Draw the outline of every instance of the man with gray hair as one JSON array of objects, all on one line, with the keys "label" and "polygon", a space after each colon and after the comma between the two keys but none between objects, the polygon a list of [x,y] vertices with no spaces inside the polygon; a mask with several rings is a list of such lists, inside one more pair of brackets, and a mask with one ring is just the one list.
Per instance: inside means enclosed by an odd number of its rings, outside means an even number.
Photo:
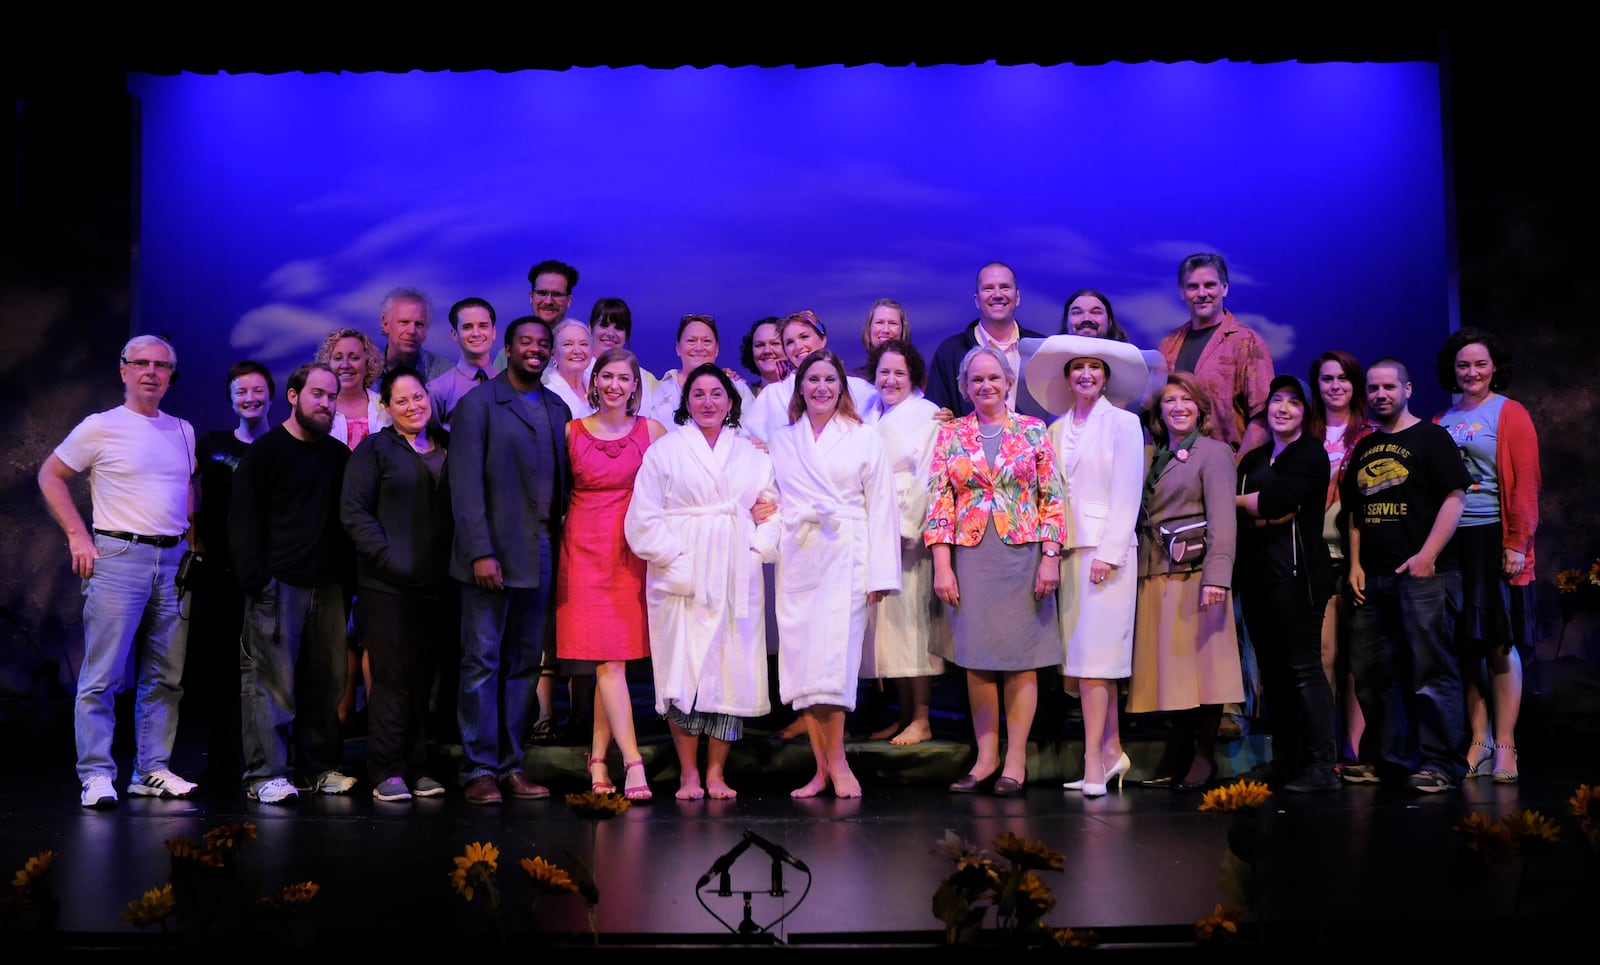
[{"label": "man with gray hair", "polygon": [[[160,411],[159,405],[176,375],[176,350],[164,339],[150,334],[131,338],[119,355],[124,404],[86,417],[46,459],[37,476],[46,505],[67,538],[73,573],[82,580],[85,647],[78,681],[74,717],[82,807],[101,808],[115,806],[117,766],[112,755],[116,693],[124,687],[123,673],[131,652],[138,648],[134,754],[130,795],[185,798],[197,786],[172,772],[169,765],[177,724],[188,630],[181,616],[176,578],[192,528],[194,504],[192,481],[196,469],[194,429],[185,421]],[[85,525],[67,483],[81,472],[89,474],[93,527]]]},{"label": "man with gray hair", "polygon": [[450,360],[425,348],[424,344],[431,317],[430,304],[425,294],[414,288],[402,286],[388,292],[382,302],[380,312],[380,328],[385,340],[384,349],[384,371],[406,365],[422,372],[426,382],[436,379],[448,372],[454,366]]}]

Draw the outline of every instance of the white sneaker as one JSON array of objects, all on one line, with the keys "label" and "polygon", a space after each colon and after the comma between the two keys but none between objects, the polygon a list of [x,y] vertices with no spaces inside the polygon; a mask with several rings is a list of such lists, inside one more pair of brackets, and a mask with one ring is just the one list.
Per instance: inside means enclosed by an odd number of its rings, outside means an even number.
[{"label": "white sneaker", "polygon": [[353,777],[344,774],[335,768],[320,775],[314,786],[314,790],[330,795],[338,795],[347,793],[356,785],[357,780]]},{"label": "white sneaker", "polygon": [[129,794],[139,796],[171,797],[184,798],[196,789],[197,784],[186,780],[167,769],[160,769],[136,777],[127,789]]},{"label": "white sneaker", "polygon": [[250,799],[269,804],[276,804],[285,803],[297,798],[299,793],[292,783],[284,777],[280,776],[258,783],[248,788],[247,795]]},{"label": "white sneaker", "polygon": [[113,786],[111,778],[105,775],[94,775],[83,783],[80,802],[83,807],[92,808],[107,808],[117,805],[118,796]]}]

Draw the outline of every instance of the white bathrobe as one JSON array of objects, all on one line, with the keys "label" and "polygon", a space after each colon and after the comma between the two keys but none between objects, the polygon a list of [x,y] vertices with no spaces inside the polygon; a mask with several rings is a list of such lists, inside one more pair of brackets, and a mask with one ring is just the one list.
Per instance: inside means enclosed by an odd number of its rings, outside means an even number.
[{"label": "white bathrobe", "polygon": [[[645,397],[647,403],[641,407],[640,413],[654,419],[669,428],[676,425],[674,420],[682,398],[683,388],[678,385],[677,377],[679,370],[674,369],[664,373]],[[733,383],[741,401],[741,413],[748,413],[755,398],[748,384],[740,379],[732,379]]]},{"label": "white bathrobe", "polygon": [[776,430],[768,441],[777,480],[782,527],[776,572],[776,613],[779,630],[779,697],[798,710],[817,703],[855,708],[869,591],[900,591],[900,519],[887,452],[875,428],[838,417],[829,420],[820,437],[814,437],[809,419],[803,416],[798,422]]},{"label": "white bathrobe", "polygon": [[[1138,417],[1102,398],[1096,402],[1082,428],[1073,429],[1071,411],[1051,424],[1050,437],[1057,455],[1056,466],[1066,494],[1066,526],[1062,540],[1064,555],[1057,609],[1064,649],[1061,671],[1068,678],[1121,679],[1131,674],[1135,606],[1138,578],[1136,525],[1142,500],[1145,463],[1143,432]],[[1090,565],[1096,557],[1115,567],[1104,584],[1090,583]]]},{"label": "white bathrobe", "polygon": [[771,458],[733,430],[724,428],[713,448],[695,424],[672,428],[646,450],[624,523],[629,546],[647,563],[646,596],[657,712],[665,714],[668,707],[755,718],[769,713],[763,563],[776,559],[779,523],[776,517],[757,527],[750,509],[760,495],[776,495]]},{"label": "white bathrobe", "polygon": [[[790,422],[789,408],[795,392],[795,373],[791,373],[786,378],[763,388],[743,413],[742,426],[747,433],[768,442],[776,431]],[[877,397],[877,390],[872,384],[856,376],[847,376],[847,384],[856,412],[863,417],[873,399]]]},{"label": "white bathrobe", "polygon": [[949,625],[942,606],[933,593],[933,567],[931,551],[921,537],[929,503],[927,483],[934,442],[940,424],[934,417],[939,407],[919,393],[886,410],[880,395],[870,403],[865,419],[883,439],[893,477],[899,516],[902,592],[889,595],[869,610],[868,627],[860,674],[863,679],[933,676],[944,671],[944,660],[930,651],[930,639],[938,634],[948,638]]}]

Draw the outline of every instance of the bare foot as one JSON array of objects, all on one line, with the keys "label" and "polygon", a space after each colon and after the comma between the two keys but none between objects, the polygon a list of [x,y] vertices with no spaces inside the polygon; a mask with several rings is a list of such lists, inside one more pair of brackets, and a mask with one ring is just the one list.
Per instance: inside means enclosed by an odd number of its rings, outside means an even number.
[{"label": "bare foot", "polygon": [[930,740],[932,736],[930,723],[924,721],[918,721],[910,724],[890,741],[893,745],[912,745]]},{"label": "bare foot", "polygon": [[902,727],[898,720],[889,725],[878,730],[874,731],[869,734],[867,739],[876,741],[887,740],[893,736]]},{"label": "bare foot", "polygon": [[780,739],[787,740],[805,736],[807,732],[805,721],[803,717],[798,717],[775,735]]},{"label": "bare foot", "polygon": [[737,792],[719,777],[709,777],[707,781],[707,791],[710,798],[718,800],[725,800],[737,798]]},{"label": "bare foot", "polygon": [[797,799],[812,798],[821,793],[828,785],[827,777],[819,773],[803,786],[791,792],[791,797]]},{"label": "bare foot", "polygon": [[847,767],[839,771],[835,771],[832,776],[832,780],[835,796],[839,798],[858,798],[862,796],[862,788],[855,776]]},{"label": "bare foot", "polygon": [[680,785],[675,794],[675,799],[687,801],[704,799],[705,793],[698,771],[684,772],[680,780]]}]

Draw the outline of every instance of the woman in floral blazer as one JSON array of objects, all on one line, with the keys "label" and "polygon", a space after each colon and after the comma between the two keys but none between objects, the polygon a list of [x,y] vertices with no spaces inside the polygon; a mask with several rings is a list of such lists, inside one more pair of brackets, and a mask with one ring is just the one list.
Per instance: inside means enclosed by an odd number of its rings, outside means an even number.
[{"label": "woman in floral blazer", "polygon": [[[1058,665],[1062,651],[1054,599],[1060,579],[1060,539],[1065,517],[1062,491],[1044,421],[1009,410],[1006,400],[1015,376],[1004,354],[990,346],[978,346],[963,359],[959,373],[960,391],[975,404],[973,413],[944,424],[936,438],[929,475],[930,508],[923,536],[934,557],[934,593],[950,610],[951,640],[941,644],[938,655],[965,669],[978,755],[969,773],[949,787],[952,792],[969,793],[992,781],[994,793],[1004,796],[1020,794],[1026,779],[1026,744],[1038,700],[1037,668]],[[1002,673],[1007,738],[1003,763],[999,750]]]}]

